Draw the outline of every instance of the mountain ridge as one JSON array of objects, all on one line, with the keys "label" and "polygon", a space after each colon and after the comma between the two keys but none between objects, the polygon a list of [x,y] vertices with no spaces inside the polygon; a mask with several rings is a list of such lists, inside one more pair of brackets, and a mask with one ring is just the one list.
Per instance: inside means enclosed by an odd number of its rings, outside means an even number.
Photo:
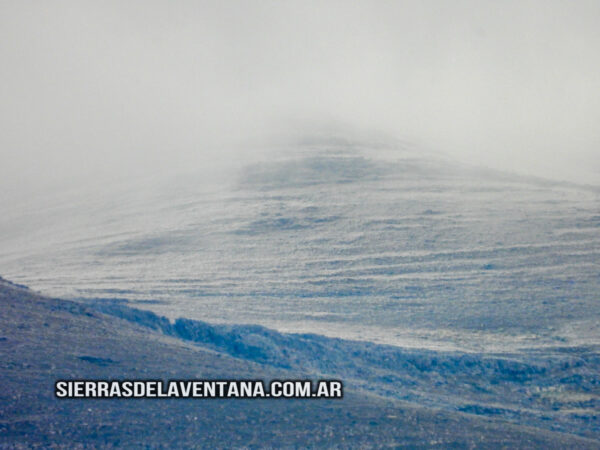
[{"label": "mountain ridge", "polygon": [[0,284],[0,300],[4,312],[0,318],[2,333],[1,345],[3,357],[0,363],[2,418],[0,422],[0,445],[14,446],[47,445],[135,446],[158,445],[236,447],[290,446],[343,447],[359,445],[366,447],[398,446],[423,447],[442,446],[517,447],[559,448],[566,446],[594,448],[597,441],[525,426],[512,425],[504,421],[446,412],[388,400],[349,388],[342,401],[260,400],[210,400],[208,410],[201,401],[151,401],[56,400],[53,395],[53,382],[60,378],[215,378],[264,378],[303,376],[308,375],[233,357],[225,353],[184,342],[116,317],[107,315],[86,303],[49,298],[3,280]]}]

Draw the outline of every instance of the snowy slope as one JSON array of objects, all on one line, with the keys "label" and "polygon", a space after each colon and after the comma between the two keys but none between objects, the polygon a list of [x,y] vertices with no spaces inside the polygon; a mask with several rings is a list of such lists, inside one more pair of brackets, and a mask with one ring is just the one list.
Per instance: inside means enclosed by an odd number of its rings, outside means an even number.
[{"label": "snowy slope", "polygon": [[168,317],[186,317],[225,323],[256,323],[283,331],[301,331],[411,347],[471,351],[512,352],[520,349],[561,346],[597,345],[600,340],[598,294],[600,286],[600,196],[596,189],[525,178],[458,165],[436,154],[419,151],[401,142],[365,141],[318,136],[274,153],[278,156],[244,166],[223,183],[207,187],[200,173],[171,180],[151,180],[149,186],[130,181],[122,186],[106,186],[100,194],[73,193],[45,206],[7,206],[0,239],[0,268],[6,276],[52,294],[71,297],[115,297],[148,301],[142,305]]}]

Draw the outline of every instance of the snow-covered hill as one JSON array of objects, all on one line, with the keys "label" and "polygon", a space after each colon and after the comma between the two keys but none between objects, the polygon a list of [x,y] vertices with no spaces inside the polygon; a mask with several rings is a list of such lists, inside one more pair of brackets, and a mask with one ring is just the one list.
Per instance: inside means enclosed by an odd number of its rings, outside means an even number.
[{"label": "snow-covered hill", "polygon": [[144,184],[133,179],[116,186],[106,186],[94,195],[78,191],[49,199],[41,205],[6,205],[0,224],[0,269],[8,277],[51,294],[70,297],[114,297],[143,301],[140,306],[172,318],[179,316],[224,323],[253,323],[284,331],[300,331],[410,347],[470,351],[511,352],[532,348],[600,344],[598,295],[600,285],[600,195],[597,189],[526,178],[459,165],[437,154],[421,151],[405,143],[375,139],[363,140],[321,135],[304,139],[254,163],[243,165],[222,183],[207,185],[205,172],[193,172],[169,180],[154,178]]}]

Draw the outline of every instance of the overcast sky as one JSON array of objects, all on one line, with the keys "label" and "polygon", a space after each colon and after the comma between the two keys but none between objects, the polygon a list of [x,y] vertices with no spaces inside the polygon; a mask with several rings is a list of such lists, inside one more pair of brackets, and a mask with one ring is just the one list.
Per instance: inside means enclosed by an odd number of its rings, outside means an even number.
[{"label": "overcast sky", "polygon": [[365,129],[383,131],[473,162],[545,176],[600,184],[600,2],[596,1],[318,1],[43,1],[3,0],[0,4],[0,189],[64,179],[79,180],[199,164],[218,156],[234,157],[249,150],[239,143],[272,133],[295,120],[338,121]]}]

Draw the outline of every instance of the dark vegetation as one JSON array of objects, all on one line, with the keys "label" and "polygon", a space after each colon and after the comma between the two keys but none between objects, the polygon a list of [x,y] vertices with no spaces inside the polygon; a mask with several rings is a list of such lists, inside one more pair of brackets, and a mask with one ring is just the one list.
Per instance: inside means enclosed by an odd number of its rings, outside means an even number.
[{"label": "dark vegetation", "polygon": [[[462,364],[460,370],[489,371],[501,383],[505,376],[529,378],[550,368],[529,369],[517,363],[488,361],[479,367],[470,359],[456,356],[447,361],[438,359],[433,354],[413,355],[406,351],[383,347],[376,356],[377,347],[312,336],[283,335],[260,327],[226,327],[181,320],[173,324],[153,314],[114,304],[103,312],[93,305],[45,297],[0,279],[0,447],[60,446],[65,447],[231,447],[424,447],[452,447],[593,448],[599,446],[597,441],[563,433],[511,424],[501,420],[419,406],[364,391],[354,379],[360,372],[359,365],[364,363],[365,386],[387,368],[402,367],[415,378],[438,372],[443,374],[447,364]],[[323,373],[334,373],[342,368],[349,371],[344,400],[58,400],[53,396],[54,381],[63,378],[241,378],[295,378],[307,375],[318,379]],[[314,355],[333,350],[331,366],[327,366],[325,354],[319,359]],[[408,391],[409,387],[401,380],[396,383],[396,391]],[[343,354],[350,363],[342,365]]]}]

